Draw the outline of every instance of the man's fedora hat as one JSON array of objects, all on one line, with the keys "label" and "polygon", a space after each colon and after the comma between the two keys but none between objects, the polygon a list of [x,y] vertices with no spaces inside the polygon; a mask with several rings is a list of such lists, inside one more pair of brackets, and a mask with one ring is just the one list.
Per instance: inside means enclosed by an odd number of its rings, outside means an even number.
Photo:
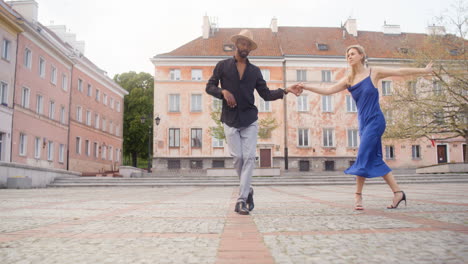
[{"label": "man's fedora hat", "polygon": [[234,43],[236,43],[238,39],[243,38],[241,39],[245,39],[251,43],[251,50],[255,50],[257,47],[257,45],[253,39],[253,35],[251,31],[246,29],[244,29],[240,31],[240,33],[231,37],[231,41]]}]

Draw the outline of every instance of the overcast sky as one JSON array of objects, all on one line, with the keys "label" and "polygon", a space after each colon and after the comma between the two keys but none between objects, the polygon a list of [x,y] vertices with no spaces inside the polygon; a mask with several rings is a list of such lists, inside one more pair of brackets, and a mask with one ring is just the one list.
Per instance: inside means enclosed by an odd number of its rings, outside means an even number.
[{"label": "overcast sky", "polygon": [[152,64],[149,59],[155,55],[168,52],[200,36],[203,16],[217,17],[218,27],[269,27],[272,18],[277,17],[279,26],[339,27],[349,16],[357,19],[358,30],[381,31],[383,23],[400,25],[403,32],[424,33],[426,26],[435,22],[434,17],[441,15],[450,7],[454,0],[327,0],[245,0],[231,1],[209,0],[189,0],[183,1],[169,0],[37,0],[39,7],[39,21],[44,24],[66,25],[68,30],[77,35],[77,39],[86,41],[85,55],[102,69],[108,72],[111,78],[115,74],[130,71],[154,73]]}]

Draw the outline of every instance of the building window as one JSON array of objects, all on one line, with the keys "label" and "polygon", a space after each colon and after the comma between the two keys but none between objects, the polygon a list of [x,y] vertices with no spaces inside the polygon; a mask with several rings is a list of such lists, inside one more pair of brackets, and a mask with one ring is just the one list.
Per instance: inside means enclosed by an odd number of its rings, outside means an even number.
[{"label": "building window", "polygon": [[322,112],[333,112],[332,97],[331,95],[326,95],[328,96],[322,96]]},{"label": "building window", "polygon": [[324,128],[323,131],[323,146],[326,147],[334,147],[334,129],[332,128]]},{"label": "building window", "polygon": [[325,161],[324,166],[325,164],[325,171],[334,171],[335,169],[335,161],[333,161],[327,160],[329,161]]},{"label": "building window", "polygon": [[382,94],[383,96],[387,96],[392,94],[391,81],[382,81]]},{"label": "building window", "polygon": [[441,82],[437,81],[433,81],[433,91],[434,95],[438,96],[442,94],[442,87]]},{"label": "building window", "polygon": [[357,129],[348,129],[347,133],[348,135],[348,147],[353,148],[359,147],[358,146],[359,142],[358,131]]},{"label": "building window", "polygon": [[51,83],[55,85],[56,85],[57,81],[57,70],[53,65],[51,68]]},{"label": "building window", "polygon": [[76,154],[81,154],[81,139],[80,137],[76,137],[76,146],[75,144],[76,150]]},{"label": "building window", "polygon": [[169,147],[180,147],[180,129],[178,128],[170,128],[169,131]]},{"label": "building window", "polygon": [[180,95],[178,94],[170,94],[169,97],[169,112],[180,112]]},{"label": "building window", "polygon": [[107,146],[103,145],[102,147],[101,145],[102,150],[101,154],[101,158],[104,160],[106,160],[107,156]]},{"label": "building window", "polygon": [[62,89],[65,91],[69,90],[68,89],[68,80],[67,75],[63,74],[62,75]]},{"label": "building window", "polygon": [[201,148],[202,146],[202,129],[200,128],[192,128],[191,131],[191,147],[194,148]]},{"label": "building window", "polygon": [[76,119],[77,121],[81,123],[82,121],[82,108],[81,106],[77,106]]},{"label": "building window", "polygon": [[192,80],[202,80],[202,70],[200,69],[192,69]]},{"label": "building window", "polygon": [[41,149],[42,146],[41,142],[41,138],[37,137],[35,138],[34,153],[34,158],[39,159],[40,159]]},{"label": "building window", "polygon": [[25,87],[23,87],[22,91],[22,95],[21,104],[23,108],[29,108],[30,94],[30,89]]},{"label": "building window", "polygon": [[212,110],[215,111],[221,111],[222,109],[222,100],[214,97],[211,98],[213,98],[212,105]]},{"label": "building window", "polygon": [[30,50],[27,48],[25,48],[24,57],[24,66],[29,69],[31,69],[32,63],[32,54],[31,50]]},{"label": "building window", "polygon": [[3,105],[7,106],[8,104],[8,84],[4,82],[0,82],[0,103]]},{"label": "building window", "polygon": [[98,143],[96,142],[94,142],[93,153],[94,158],[98,158],[99,148]]},{"label": "building window", "polygon": [[392,124],[393,122],[393,111],[391,110],[384,110],[383,112],[385,119],[388,124]]},{"label": "building window", "polygon": [[264,80],[266,81],[270,81],[270,70],[268,69],[261,69],[261,73],[262,75]]},{"label": "building window", "polygon": [[91,97],[92,95],[92,88],[91,84],[88,84],[87,87],[87,96]]},{"label": "building window", "polygon": [[100,100],[100,93],[99,89],[96,89],[95,98],[95,100],[99,102]]},{"label": "building window", "polygon": [[200,94],[192,94],[191,97],[191,112],[201,112],[202,110],[202,95]]},{"label": "building window", "polygon": [[331,82],[331,71],[329,70],[323,70],[321,71],[322,75],[321,73],[322,77],[322,82]]},{"label": "building window", "polygon": [[78,90],[79,92],[83,92],[83,83],[82,79],[78,79]]},{"label": "building window", "polygon": [[114,100],[111,96],[110,101],[110,108],[113,109],[114,109]]},{"label": "building window", "polygon": [[4,156],[3,152],[4,153],[3,149],[4,145],[5,133],[0,132],[0,161],[3,161]]},{"label": "building window", "polygon": [[25,134],[21,133],[20,134],[20,138],[19,151],[19,155],[22,156],[26,156],[27,152],[27,136]]},{"label": "building window", "polygon": [[181,164],[180,160],[168,160],[168,169],[179,169],[181,168]]},{"label": "building window", "polygon": [[388,145],[386,145],[385,148],[385,158],[388,159],[394,159],[394,146]]},{"label": "building window", "polygon": [[259,112],[271,112],[271,103],[270,101],[266,101],[262,98],[260,96],[259,101]]},{"label": "building window", "polygon": [[410,94],[416,96],[417,94],[417,92],[416,81],[408,81],[407,83],[407,87]]},{"label": "building window", "polygon": [[36,112],[39,114],[43,114],[43,96],[41,95],[37,95],[36,102]]},{"label": "building window", "polygon": [[86,110],[86,125],[91,126],[92,122],[91,124],[91,112],[90,110]]},{"label": "building window", "polygon": [[304,112],[308,110],[308,99],[307,95],[301,95],[297,97],[297,111],[300,112]]},{"label": "building window", "polygon": [[114,158],[113,154],[113,150],[114,152],[113,147],[114,146],[109,146],[109,160],[113,161],[113,156]]},{"label": "building window", "polygon": [[120,149],[116,149],[116,153],[115,154],[117,163],[118,162],[120,162]]},{"label": "building window", "polygon": [[120,128],[117,124],[116,126],[115,131],[116,136],[120,136]]},{"label": "building window", "polygon": [[181,78],[181,74],[180,69],[171,69],[170,72],[170,80],[180,80]]},{"label": "building window", "polygon": [[63,106],[61,106],[60,113],[60,123],[65,124],[65,107]]},{"label": "building window", "polygon": [[53,160],[54,150],[54,145],[52,141],[48,141],[48,145],[47,158],[48,161],[52,161]]},{"label": "building window", "polygon": [[297,80],[297,81],[301,81],[302,82],[307,81],[307,71],[305,70],[296,70]]},{"label": "building window", "polygon": [[90,156],[90,151],[91,145],[90,147],[90,142],[89,140],[85,140],[85,152],[86,156]]},{"label": "building window", "polygon": [[10,61],[10,55],[11,41],[7,40],[8,39],[3,39],[2,54],[2,59],[4,59],[8,61]]},{"label": "building window", "polygon": [[107,122],[105,118],[103,118],[102,121],[102,131],[106,131],[107,127]]},{"label": "building window", "polygon": [[39,74],[41,78],[45,78],[45,70],[46,64],[45,60],[41,57],[39,59]]},{"label": "building window", "polygon": [[420,151],[420,145],[412,145],[412,159],[419,159],[421,158]]},{"label": "building window", "polygon": [[104,93],[103,96],[103,104],[107,106],[107,94]]},{"label": "building window", "polygon": [[203,167],[203,161],[201,160],[190,160],[190,169],[202,169]]},{"label": "building window", "polygon": [[98,129],[99,129],[100,125],[100,118],[98,114],[95,114],[95,128]]},{"label": "building window", "polygon": [[62,163],[64,162],[64,146],[65,145],[61,144],[59,146],[59,162]]},{"label": "building window", "polygon": [[223,160],[213,160],[212,163],[212,168],[224,168],[225,166],[225,161]]},{"label": "building window", "polygon": [[116,102],[117,113],[118,112],[122,111],[121,110],[121,107],[120,102]]},{"label": "building window", "polygon": [[309,146],[309,138],[308,140],[309,134],[309,129],[298,129],[298,146],[301,147],[305,147]]},{"label": "building window", "polygon": [[346,95],[346,106],[347,112],[357,112],[356,102],[355,101],[352,97],[351,95]]},{"label": "building window", "polygon": [[215,149],[216,148],[224,147],[224,141],[223,139],[219,139],[215,137],[212,137],[212,145]]},{"label": "building window", "polygon": [[50,101],[49,104],[49,118],[53,120],[54,120],[55,116],[55,103],[54,101]]}]

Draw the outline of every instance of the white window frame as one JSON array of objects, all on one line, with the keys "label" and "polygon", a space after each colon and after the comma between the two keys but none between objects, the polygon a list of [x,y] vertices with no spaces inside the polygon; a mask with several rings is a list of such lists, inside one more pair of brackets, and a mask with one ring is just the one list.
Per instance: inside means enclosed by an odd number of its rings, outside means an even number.
[{"label": "white window frame", "polygon": [[[191,148],[202,148],[203,146],[203,129],[201,128],[191,128],[190,132],[191,135],[190,140],[191,138],[191,142],[190,144]],[[195,144],[195,142],[199,143],[199,145]]]},{"label": "white window frame", "polygon": [[331,82],[331,70],[322,70],[321,73],[322,78],[322,82]]},{"label": "white window frame", "polygon": [[32,52],[29,48],[25,48],[23,64],[27,69],[31,69],[32,67]]},{"label": "white window frame", "polygon": [[107,128],[107,122],[106,118],[102,118],[102,131],[104,131],[105,132]]},{"label": "white window frame", "polygon": [[5,61],[10,61],[11,57],[10,53],[11,47],[11,41],[8,39],[4,38],[3,40],[2,47],[2,53],[1,55],[2,59],[7,60]]},{"label": "white window frame", "polygon": [[49,100],[49,119],[50,119],[54,120],[55,118],[55,102],[51,100],[50,102]]},{"label": "white window frame", "polygon": [[76,151],[75,149],[75,154],[81,155],[81,137],[76,137],[75,140],[75,145]]},{"label": "white window frame", "polygon": [[117,101],[116,104],[117,112],[121,112],[121,106],[120,101]]},{"label": "white window frame", "polygon": [[323,95],[322,98],[322,112],[333,112],[333,96],[331,95]]},{"label": "white window frame", "polygon": [[335,147],[335,129],[333,128],[323,128],[322,131],[322,141],[323,147]]},{"label": "white window frame", "polygon": [[101,128],[100,127],[100,118],[99,114],[95,114],[95,122],[94,127],[97,129]]},{"label": "white window frame", "polygon": [[201,81],[203,78],[202,73],[203,75],[203,73],[202,69],[192,69],[191,72],[191,79],[197,81]]},{"label": "white window frame", "polygon": [[170,128],[168,129],[169,133],[168,132],[169,139],[169,147],[172,148],[180,147],[180,128]]},{"label": "white window frame", "polygon": [[78,90],[79,92],[83,92],[83,81],[80,77],[78,80]]},{"label": "white window frame", "polygon": [[358,147],[360,142],[359,133],[358,129],[351,128],[353,129],[347,129],[347,137],[348,145],[347,143],[348,148],[356,148]]},{"label": "white window frame", "polygon": [[46,62],[44,58],[40,57],[39,58],[39,76],[44,79],[45,77],[46,66]]},{"label": "white window frame", "polygon": [[169,107],[168,111],[171,112],[180,112],[180,94],[169,94]]},{"label": "white window frame", "polygon": [[261,69],[261,73],[262,75],[264,80],[266,81],[270,81],[270,70],[268,69]]},{"label": "white window frame", "polygon": [[100,102],[100,90],[98,89],[94,89],[96,90],[95,95],[95,100],[98,102]]},{"label": "white window frame", "polygon": [[93,145],[93,156],[96,160],[99,156],[99,144],[98,142],[94,142]]},{"label": "white window frame", "polygon": [[34,158],[36,159],[40,159],[41,155],[42,141],[40,137],[36,137],[35,139],[34,152]]},{"label": "white window frame", "polygon": [[22,90],[22,97],[21,104],[23,108],[29,108],[30,104],[30,89],[26,87],[23,87]]},{"label": "white window frame", "polygon": [[347,112],[352,113],[358,112],[357,111],[357,106],[355,101],[350,94],[346,95],[346,108]]},{"label": "white window frame", "polygon": [[62,74],[62,90],[67,91],[68,91],[68,76],[66,74]]},{"label": "white window frame", "polygon": [[170,80],[181,80],[181,73],[180,69],[170,69],[170,74],[169,76]]},{"label": "white window frame", "polygon": [[51,83],[55,85],[57,84],[57,69],[56,67],[52,65],[51,68]]},{"label": "white window frame", "polygon": [[92,118],[91,114],[92,114],[90,110],[86,110],[86,125],[91,126],[92,124]]},{"label": "white window frame", "polygon": [[308,100],[308,95],[303,94],[297,97],[297,111],[300,112],[307,112],[309,107]]},{"label": "white window frame", "polygon": [[382,96],[388,96],[392,95],[392,81],[388,80],[382,80]]},{"label": "white window frame", "polygon": [[44,98],[43,97],[41,94],[38,94],[36,97],[36,113],[41,114],[43,114],[43,102]]},{"label": "white window frame", "polygon": [[202,105],[203,107],[202,98],[202,94],[191,94],[191,112],[202,112]]},{"label": "white window frame", "polygon": [[64,144],[60,144],[59,147],[59,163],[63,163],[64,161],[64,152],[65,148]]},{"label": "white window frame", "polygon": [[82,123],[82,108],[81,106],[77,106],[76,111],[76,120],[81,123]]},{"label": "white window frame", "polygon": [[113,109],[114,109],[114,101],[113,97],[110,97],[110,108]]},{"label": "white window frame", "polygon": [[213,148],[223,148],[224,146],[224,141],[223,139],[219,139],[215,137],[212,137],[212,144]]},{"label": "white window frame", "polygon": [[26,156],[27,154],[27,135],[23,133],[20,133],[19,148],[19,155],[22,156]]},{"label": "white window frame", "polygon": [[8,83],[1,81],[0,82],[0,104],[4,105],[8,105]]},{"label": "white window frame", "polygon": [[85,155],[89,157],[91,153],[91,149],[90,140],[86,139],[85,142]]},{"label": "white window frame", "polygon": [[385,159],[389,159],[391,160],[395,159],[395,149],[393,145],[385,145]]},{"label": "white window frame", "polygon": [[419,145],[412,145],[412,158],[413,160],[417,160],[421,159],[421,146]]},{"label": "white window frame", "polygon": [[48,146],[47,151],[48,149],[47,156],[47,160],[49,161],[53,161],[54,153],[54,143],[52,141],[48,141]]},{"label": "white window frame", "polygon": [[262,98],[260,96],[259,101],[259,109],[258,107],[259,112],[270,112],[272,111],[271,106],[271,101],[266,101]]},{"label": "white window frame", "polygon": [[296,70],[296,81],[301,82],[306,82],[307,80],[307,70],[303,69],[300,69]]},{"label": "white window frame", "polygon": [[89,84],[87,86],[87,96],[91,97],[92,95],[92,86],[93,85]]},{"label": "white window frame", "polygon": [[64,106],[62,105],[60,109],[60,122],[61,124],[65,124],[66,122],[66,115],[65,111],[66,111]]},{"label": "white window frame", "polygon": [[309,129],[307,128],[298,128],[297,131],[298,138],[297,145],[299,147],[308,147],[310,146],[310,142]]},{"label": "white window frame", "polygon": [[106,93],[104,93],[103,96],[103,104],[107,106],[107,100],[108,98]]}]

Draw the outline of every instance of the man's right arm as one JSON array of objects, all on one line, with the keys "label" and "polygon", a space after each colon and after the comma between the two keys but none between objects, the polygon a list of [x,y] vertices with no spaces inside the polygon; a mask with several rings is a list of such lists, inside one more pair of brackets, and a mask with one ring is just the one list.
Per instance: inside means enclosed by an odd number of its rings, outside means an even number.
[{"label": "man's right arm", "polygon": [[208,81],[208,82],[205,89],[207,93],[219,99],[223,99],[222,89],[218,87],[220,81],[221,75],[221,68],[222,63],[220,62],[219,62],[214,69],[212,75]]}]

